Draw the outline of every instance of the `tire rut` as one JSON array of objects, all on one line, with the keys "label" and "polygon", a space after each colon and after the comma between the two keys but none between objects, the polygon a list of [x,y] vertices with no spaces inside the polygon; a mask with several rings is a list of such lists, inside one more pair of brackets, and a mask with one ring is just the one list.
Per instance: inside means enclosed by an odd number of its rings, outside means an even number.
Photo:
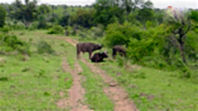
[{"label": "tire rut", "polygon": [[[83,83],[81,83],[83,79],[84,79],[82,75],[78,75],[79,73],[83,71],[81,67],[77,61],[74,65],[74,69],[72,70],[68,63],[67,63],[65,59],[64,58],[62,65],[62,69],[67,72],[68,72],[72,75],[73,79],[73,84],[71,88],[70,88],[68,92],[69,92],[69,98],[65,99],[62,99],[57,102],[57,106],[61,108],[65,108],[70,107],[69,109],[72,111],[94,111],[90,109],[89,110],[88,106],[83,104],[84,102],[84,98],[83,98],[85,94],[85,89],[80,85]],[[61,92],[60,95],[63,95]]]},{"label": "tire rut", "polygon": [[[111,100],[115,105],[114,110],[115,111],[139,111],[136,107],[134,103],[128,98],[128,95],[125,90],[120,87],[117,82],[113,80],[110,76],[107,75],[105,71],[102,70],[93,64],[89,62],[84,59],[81,59],[83,63],[84,63],[90,68],[93,73],[100,75],[103,79],[105,83],[109,85],[109,87],[105,88],[104,87],[104,91],[106,94]],[[64,39],[69,43],[73,45],[74,46],[76,46],[77,41],[75,41],[70,38],[68,38]]]}]

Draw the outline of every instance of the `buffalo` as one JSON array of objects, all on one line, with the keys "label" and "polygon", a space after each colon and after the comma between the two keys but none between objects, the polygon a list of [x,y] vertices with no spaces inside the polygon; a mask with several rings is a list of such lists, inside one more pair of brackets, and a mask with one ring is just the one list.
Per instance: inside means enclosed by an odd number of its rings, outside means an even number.
[{"label": "buffalo", "polygon": [[100,53],[96,53],[92,56],[91,61],[94,62],[103,62],[104,57],[105,58],[108,58],[107,52],[98,52]]},{"label": "buffalo", "polygon": [[112,57],[115,59],[116,54],[119,53],[121,57],[122,56],[126,57],[126,52],[124,47],[120,45],[117,45],[113,47],[112,50]]},{"label": "buffalo", "polygon": [[103,47],[99,44],[91,43],[79,43],[76,45],[77,49],[77,59],[81,58],[80,57],[80,53],[82,52],[85,53],[83,52],[88,52],[89,54],[89,59],[91,59],[92,53],[92,52],[96,50],[99,50]]}]

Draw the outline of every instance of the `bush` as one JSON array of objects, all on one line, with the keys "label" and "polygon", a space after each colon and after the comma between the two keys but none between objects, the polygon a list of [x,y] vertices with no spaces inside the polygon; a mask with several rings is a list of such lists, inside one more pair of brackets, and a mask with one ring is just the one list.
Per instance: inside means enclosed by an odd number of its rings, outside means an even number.
[{"label": "bush", "polygon": [[22,41],[15,36],[7,35],[0,35],[1,47],[0,52],[3,53],[16,51],[23,54],[29,54],[29,56],[31,52],[30,51],[30,44],[29,44],[24,41]]},{"label": "bush", "polygon": [[103,37],[104,36],[104,32],[102,28],[103,27],[93,27],[88,31],[91,33],[91,37],[93,37],[95,39],[99,37]]},{"label": "bush", "polygon": [[[163,27],[159,26],[158,27],[152,28],[150,28],[141,32],[141,35],[145,35],[140,38],[141,39],[134,38],[130,38],[130,41],[127,50],[128,57],[132,59],[135,63],[146,66],[153,67],[160,69],[166,68],[172,64],[174,62],[172,61],[173,57],[169,55],[172,54],[172,53],[169,46],[167,46],[167,41],[163,33]],[[175,58],[177,57],[174,57],[175,61],[176,60]],[[164,48],[167,47],[169,48]],[[171,63],[168,63],[169,62]]]},{"label": "bush", "polygon": [[81,31],[80,31],[78,35],[83,39],[87,38],[87,34],[85,32]]},{"label": "bush", "polygon": [[38,27],[38,22],[33,22],[29,25],[28,29],[33,30],[37,29]]},{"label": "bush", "polygon": [[39,29],[48,29],[49,28],[49,24],[48,26],[47,21],[44,16],[40,16],[39,19],[37,27]]},{"label": "bush", "polygon": [[40,41],[37,46],[37,52],[40,54],[46,53],[51,54],[55,54],[55,51],[52,49],[51,44],[50,46],[47,42],[43,41]]},{"label": "bush", "polygon": [[11,29],[7,26],[2,27],[4,28],[0,28],[0,32],[1,31],[4,33],[8,33],[10,30]]},{"label": "bush", "polygon": [[130,38],[134,38],[139,39],[142,37],[140,29],[136,26],[134,26],[130,23],[128,22],[126,22],[122,25],[118,23],[115,23],[108,25],[106,32],[106,35],[104,39],[104,44],[107,46],[111,47],[115,45],[128,45],[129,41],[130,43]]},{"label": "bush", "polygon": [[56,25],[52,27],[52,29],[51,27],[47,33],[50,34],[64,34],[64,28],[63,27],[59,25]]},{"label": "bush", "polygon": [[59,23],[61,26],[65,26],[69,25],[69,20],[70,16],[71,15],[68,14],[64,15],[60,18]]},{"label": "bush", "polygon": [[187,34],[185,49],[185,53],[186,53],[188,57],[188,60],[194,61],[192,62],[198,61],[198,42],[197,44],[198,40],[198,36],[197,38],[198,33],[196,33],[192,31]]},{"label": "bush", "polygon": [[10,29],[19,30],[26,29],[25,25],[21,22],[17,21],[12,22],[14,21],[7,21],[6,24]]}]

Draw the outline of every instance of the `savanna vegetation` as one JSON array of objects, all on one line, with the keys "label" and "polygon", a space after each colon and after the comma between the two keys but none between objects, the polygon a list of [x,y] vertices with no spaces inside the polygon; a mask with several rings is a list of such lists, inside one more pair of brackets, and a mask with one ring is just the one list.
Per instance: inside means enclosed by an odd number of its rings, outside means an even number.
[{"label": "savanna vegetation", "polygon": [[[189,9],[181,14],[170,15],[166,9],[159,9],[154,7],[152,1],[134,0],[135,1],[127,0],[120,2],[116,0],[96,0],[95,4],[84,6],[50,5],[46,4],[38,5],[37,0],[29,1],[17,0],[11,4],[0,4],[0,98],[0,110],[8,111],[13,110],[60,110],[56,103],[59,99],[68,97],[68,90],[72,85],[72,77],[70,73],[63,70],[61,65],[64,57],[69,64],[73,69],[75,61],[75,47],[65,41],[57,39],[61,37],[69,37],[78,41],[99,43],[104,46],[102,51],[108,50],[109,58],[102,63],[96,65],[104,70],[122,86],[127,92],[139,110],[144,111],[157,111],[161,110],[172,111],[194,111],[198,110],[198,22],[198,9]],[[114,105],[102,90],[105,86],[102,80],[99,76],[93,74],[87,66],[80,60],[80,65],[84,71],[79,74],[85,76],[86,80],[82,84],[86,91],[85,98],[85,102],[92,110],[113,110]],[[115,60],[111,58],[112,47],[116,45],[122,45],[126,47],[127,57],[125,58],[118,56]],[[64,93],[64,97],[59,95],[60,91]],[[83,58],[88,58],[86,54]]]}]

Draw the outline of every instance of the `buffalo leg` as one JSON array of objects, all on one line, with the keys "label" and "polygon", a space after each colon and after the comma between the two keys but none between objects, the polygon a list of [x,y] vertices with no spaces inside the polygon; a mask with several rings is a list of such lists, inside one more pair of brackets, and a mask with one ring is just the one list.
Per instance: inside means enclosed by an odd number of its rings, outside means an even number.
[{"label": "buffalo leg", "polygon": [[113,50],[112,53],[113,51],[112,56],[114,60],[116,55],[116,50],[114,48]]},{"label": "buffalo leg", "polygon": [[77,59],[80,59],[80,52],[77,48]]},{"label": "buffalo leg", "polygon": [[89,59],[91,59],[92,52],[89,52]]}]

